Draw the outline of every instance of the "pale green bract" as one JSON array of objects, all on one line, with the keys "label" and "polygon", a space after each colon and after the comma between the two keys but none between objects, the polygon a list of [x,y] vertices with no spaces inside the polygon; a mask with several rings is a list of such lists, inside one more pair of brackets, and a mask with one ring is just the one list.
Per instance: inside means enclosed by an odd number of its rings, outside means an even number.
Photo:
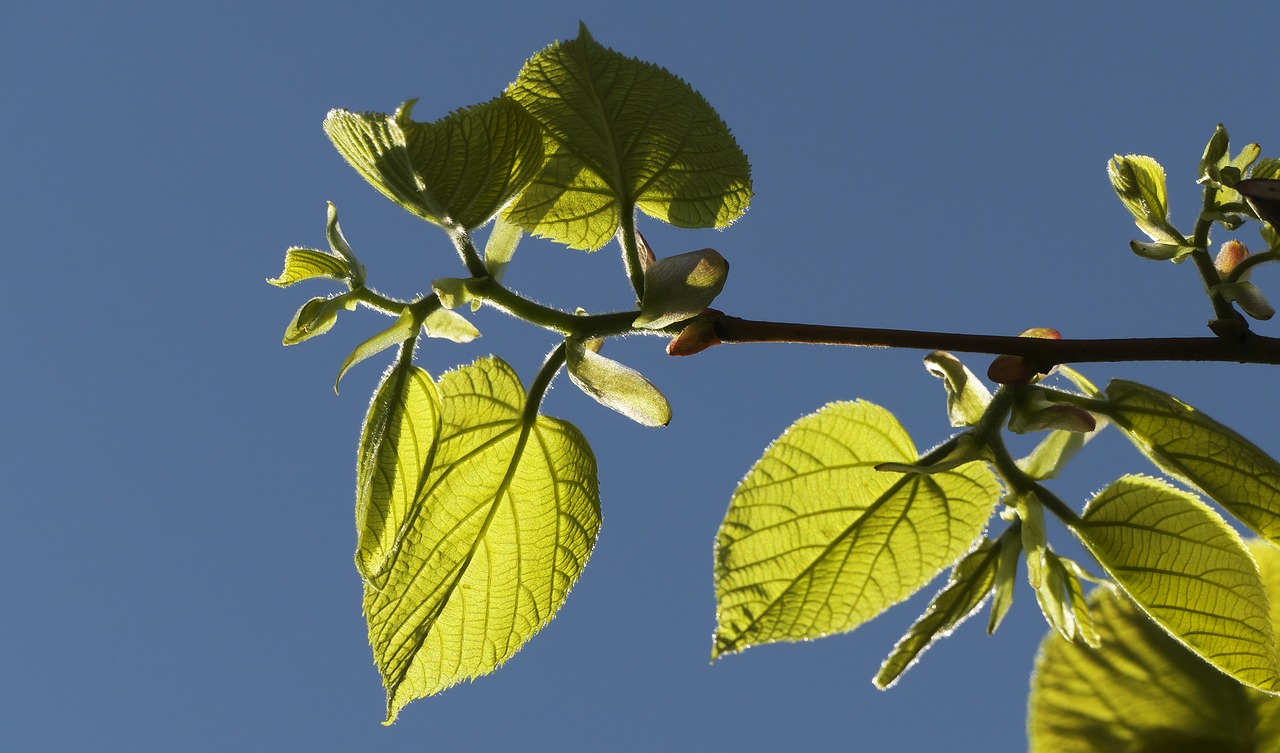
[{"label": "pale green bract", "polygon": [[1120,429],[1163,471],[1196,487],[1263,537],[1280,545],[1280,464],[1251,442],[1198,410],[1165,393],[1147,386],[1122,380],[1114,380],[1105,388],[1111,417]]},{"label": "pale green bract", "polygon": [[595,250],[614,237],[624,214],[638,208],[648,215],[680,227],[726,227],[746,210],[752,193],[748,160],[721,119],[701,95],[663,68],[622,55],[595,42],[583,25],[577,39],[548,47],[531,58],[506,93],[539,121],[547,136],[547,163],[504,216],[529,231],[580,249]]},{"label": "pale green bract", "polygon": [[1257,567],[1237,533],[1199,499],[1160,480],[1141,476],[1124,476],[1091,499],[1074,531],[1115,581],[1153,620],[1221,671],[1252,687],[1273,692],[1280,691],[1275,641],[1266,596]]},{"label": "pale green bract", "polygon": [[[1210,665],[1151,621],[1132,601],[1111,587],[1097,588],[1089,599],[1102,645],[1097,649],[1071,644],[1053,631],[1045,638],[1036,661],[1028,710],[1028,733],[1031,753],[1113,753],[1120,750],[1147,753],[1274,750],[1280,742],[1280,698],[1245,687]],[[1280,552],[1263,542],[1254,542],[1251,548],[1263,574],[1273,605],[1280,602]]]},{"label": "pale green bract", "polygon": [[406,703],[495,670],[554,616],[587,561],[600,527],[600,512],[595,460],[584,438],[571,424],[526,410],[526,394],[514,372],[501,360],[490,356],[441,377],[441,428],[432,460],[387,561],[375,578],[366,580],[364,604],[375,659],[387,691],[387,720],[389,724]]},{"label": "pale green bract", "polygon": [[647,427],[665,426],[670,422],[672,415],[669,403],[663,394],[640,373],[618,362],[588,350],[580,340],[570,339],[566,341],[566,367],[572,381],[586,394],[601,404]]},{"label": "pale green bract", "polygon": [[878,471],[875,467],[882,463],[915,464],[920,460],[908,435],[888,410],[862,401],[833,403],[795,423],[767,449],[736,490],[718,536],[716,558],[717,622],[713,658],[762,643],[810,639],[853,629],[916,591],[975,545],[1000,497],[1001,487],[987,465],[979,461],[928,474]]}]

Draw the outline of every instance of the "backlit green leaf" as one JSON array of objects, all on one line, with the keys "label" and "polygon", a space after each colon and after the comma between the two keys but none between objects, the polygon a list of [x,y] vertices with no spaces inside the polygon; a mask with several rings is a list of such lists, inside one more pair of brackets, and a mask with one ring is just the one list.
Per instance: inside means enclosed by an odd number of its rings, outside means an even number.
[{"label": "backlit green leaf", "polygon": [[853,629],[915,592],[974,545],[1000,497],[1000,487],[986,463],[976,462],[932,474],[875,471],[880,463],[914,464],[920,460],[907,433],[886,409],[862,401],[833,403],[793,424],[766,451],[737,488],[718,535],[716,557],[717,626],[713,657],[767,642],[804,640]]},{"label": "backlit green leaf", "polygon": [[527,230],[581,249],[594,250],[610,240],[618,228],[623,214],[637,207],[646,214],[681,227],[725,227],[745,211],[751,196],[750,170],[746,158],[724,123],[702,96],[663,68],[621,55],[595,42],[583,26],[577,39],[552,45],[531,58],[505,93],[528,111],[547,133],[549,160],[507,213],[508,219]]},{"label": "backlit green leaf", "polygon": [[667,400],[657,388],[638,372],[622,364],[595,353],[578,340],[570,339],[566,341],[566,366],[571,379],[582,391],[603,405],[645,426],[654,427],[667,425],[671,419],[671,409]]},{"label": "backlit green leaf", "polygon": [[1150,387],[1122,380],[1113,380],[1106,389],[1110,416],[1119,428],[1162,470],[1197,487],[1233,515],[1273,543],[1280,543],[1280,464],[1239,434],[1173,397]]},{"label": "backlit green leaf", "polygon": [[278,277],[266,279],[270,284],[283,288],[307,279],[324,278],[342,280],[350,278],[350,272],[344,260],[333,255],[318,250],[296,247],[287,249],[283,270]]},{"label": "backlit green leaf", "polygon": [[523,188],[544,163],[543,137],[538,126],[521,107],[504,96],[485,103],[458,110],[432,123],[417,123],[408,118],[415,100],[407,101],[396,114],[396,120],[404,133],[408,154],[427,190],[450,218],[469,230],[485,224]]},{"label": "backlit green leaf", "polygon": [[403,344],[397,362],[385,375],[372,400],[363,425],[357,462],[356,517],[358,544],[355,559],[357,569],[365,579],[376,577],[383,571],[410,515],[424,475],[430,467],[440,428],[440,397],[435,384],[426,372],[412,364],[413,341]]},{"label": "backlit green leaf", "polygon": [[[1249,753],[1274,750],[1279,740],[1280,698],[1247,688],[1219,671],[1172,638],[1121,592],[1111,588],[1098,588],[1089,599],[1101,640],[1100,648],[1092,649],[1070,644],[1052,631],[1045,639],[1037,657],[1028,712],[1028,730],[1031,753],[1113,753],[1120,750],[1141,753]],[[1280,562],[1275,548],[1256,541],[1251,549],[1257,559],[1273,605],[1280,604]]]},{"label": "backlit green leaf", "polygon": [[988,634],[994,633],[1012,605],[1019,556],[1022,552],[1020,533],[1020,525],[1016,524],[1008,529],[998,540],[1000,547],[998,564],[994,582],[992,587],[993,595],[987,629]]},{"label": "backlit green leaf", "polygon": [[282,341],[285,346],[296,344],[325,333],[335,325],[338,312],[344,309],[354,310],[356,303],[347,293],[326,298],[317,297],[309,300],[300,307],[287,327]]},{"label": "backlit green leaf", "polygon": [[387,724],[407,702],[495,670],[553,617],[586,563],[599,529],[600,515],[595,460],[582,435],[571,424],[526,410],[524,390],[510,366],[490,356],[441,377],[442,423],[434,457],[381,576],[366,582],[364,604],[374,656],[388,693]]},{"label": "backlit green leaf", "polygon": [[1125,476],[1107,487],[1090,501],[1074,530],[1118,585],[1149,615],[1172,635],[1219,669],[1251,687],[1273,691],[1280,690],[1275,644],[1267,598],[1255,563],[1236,532],[1199,499],[1160,480],[1138,476]]},{"label": "backlit green leaf", "polygon": [[1152,158],[1140,155],[1117,156],[1108,163],[1108,175],[1119,198],[1133,216],[1137,225],[1155,241],[1168,244],[1185,245],[1185,238],[1168,222],[1168,213],[1165,173],[1161,165]]},{"label": "backlit green leaf", "polygon": [[425,319],[423,325],[429,337],[445,339],[458,343],[464,343],[472,341],[480,336],[479,330],[468,320],[460,314],[445,308],[436,308]]},{"label": "backlit green leaf", "polygon": [[325,131],[346,160],[377,189],[409,211],[433,223],[473,229],[484,224],[514,196],[543,164],[541,131],[522,109],[503,97],[486,103],[456,111],[433,123],[418,123],[409,119],[414,100],[405,103],[395,115],[331,111],[325,121]]},{"label": "backlit green leaf", "polygon": [[977,548],[960,560],[953,570],[946,587],[936,595],[925,612],[898,642],[873,680],[876,686],[883,689],[890,687],[936,639],[946,637],[962,622],[979,609],[993,588],[1000,560],[1001,542],[984,539]]}]

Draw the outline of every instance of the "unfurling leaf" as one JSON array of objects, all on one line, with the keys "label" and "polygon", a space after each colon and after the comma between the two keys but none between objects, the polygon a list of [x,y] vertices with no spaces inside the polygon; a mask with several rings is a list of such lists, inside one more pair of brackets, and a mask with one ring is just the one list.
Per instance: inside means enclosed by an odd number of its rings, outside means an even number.
[{"label": "unfurling leaf", "polygon": [[447,309],[453,309],[468,304],[480,301],[483,297],[482,287],[488,284],[489,278],[441,278],[432,281],[433,292],[438,295],[442,305]]},{"label": "unfurling leaf", "polygon": [[[1213,751],[1240,752],[1270,749],[1261,742],[1275,740],[1280,716],[1280,698],[1248,688],[1210,665],[1160,628],[1126,596],[1114,588],[1099,588],[1089,597],[1102,647],[1095,649],[1072,645],[1052,631],[1044,640],[1036,661],[1028,710],[1028,733],[1031,753],[1112,753],[1122,751],[1207,753]],[[1255,542],[1252,548],[1273,603],[1280,603],[1280,552],[1265,543]]]},{"label": "unfurling leaf", "polygon": [[887,689],[901,676],[936,639],[948,636],[957,626],[980,608],[993,588],[1000,561],[1002,542],[984,539],[976,548],[957,563],[952,572],[946,587],[934,597],[926,611],[897,643],[873,680],[878,688]]},{"label": "unfurling leaf", "polygon": [[1236,303],[1245,314],[1257,320],[1268,320],[1275,314],[1275,310],[1260,289],[1250,281],[1240,280],[1235,282],[1221,283],[1212,287],[1211,292],[1218,294],[1226,301]]},{"label": "unfurling leaf", "polygon": [[1199,499],[1158,479],[1125,475],[1091,499],[1074,531],[1115,581],[1153,620],[1193,651],[1222,671],[1248,686],[1271,692],[1280,691],[1275,642],[1268,601],[1257,567],[1237,533]]},{"label": "unfurling leaf", "polygon": [[1037,599],[1044,615],[1052,628],[1066,640],[1096,648],[1100,643],[1080,580],[1085,574],[1078,564],[1047,549],[1044,553],[1044,571],[1036,591]]},{"label": "unfurling leaf", "polygon": [[1196,487],[1263,537],[1280,545],[1280,464],[1252,443],[1232,430],[1174,397],[1150,387],[1122,380],[1114,380],[1107,386],[1106,394],[1110,407],[1109,417],[1161,470]]},{"label": "unfurling leaf", "polygon": [[585,393],[603,405],[645,426],[654,427],[667,425],[671,419],[671,407],[662,393],[637,371],[589,350],[580,340],[567,339],[566,367],[572,381]]},{"label": "unfurling leaf", "polygon": [[726,227],[745,211],[752,194],[748,161],[719,116],[703,98],[680,79],[660,67],[624,56],[597,43],[582,25],[577,39],[548,47],[531,58],[505,94],[525,108],[547,133],[547,163],[506,213],[509,220],[527,230],[580,249],[595,250],[613,238],[623,214],[638,207],[643,213],[680,227]]},{"label": "unfurling leaf", "polygon": [[645,285],[640,315],[634,321],[635,326],[657,329],[691,318],[703,312],[723,289],[729,269],[727,261],[713,249],[707,248],[661,259],[647,268],[644,274]]},{"label": "unfurling leaf", "polygon": [[323,334],[333,327],[340,309],[354,310],[356,303],[347,293],[327,298],[312,298],[301,306],[287,327],[283,339],[284,346],[293,345]]},{"label": "unfurling leaf", "polygon": [[717,539],[716,564],[717,622],[713,658],[768,642],[805,640],[854,629],[913,593],[974,546],[1000,497],[1000,486],[985,463],[971,463],[935,474],[881,472],[874,469],[881,463],[915,464],[921,461],[907,433],[885,409],[861,401],[834,403],[796,422],[766,450],[735,491]]},{"label": "unfurling leaf", "polygon": [[929,373],[944,380],[947,396],[947,404],[948,416],[952,426],[972,426],[981,418],[992,398],[991,394],[985,385],[956,357],[943,351],[935,351],[924,358],[925,366]]},{"label": "unfurling leaf", "polygon": [[1136,241],[1130,241],[1130,248],[1137,255],[1143,258],[1159,261],[1169,260],[1179,264],[1192,253],[1197,250],[1195,246],[1182,243],[1164,243],[1144,242]]},{"label": "unfurling leaf", "polygon": [[1165,172],[1158,162],[1149,157],[1138,155],[1116,156],[1108,163],[1108,174],[1114,189],[1123,203],[1133,216],[1138,227],[1159,243],[1178,245],[1186,245],[1186,240],[1168,221]]},{"label": "unfurling leaf", "polygon": [[994,583],[992,589],[993,595],[987,629],[989,635],[994,633],[1012,605],[1014,590],[1016,583],[1017,562],[1022,551],[1019,524],[1014,524],[998,540],[1000,547],[999,559]]},{"label": "unfurling leaf", "polygon": [[514,372],[501,360],[489,357],[446,374],[440,378],[441,426],[433,457],[385,563],[365,586],[364,606],[373,653],[387,691],[387,724],[411,700],[438,692],[458,682],[489,673],[506,661],[556,613],[585,565],[599,530],[600,516],[595,460],[584,438],[571,424],[528,411],[524,390]]}]

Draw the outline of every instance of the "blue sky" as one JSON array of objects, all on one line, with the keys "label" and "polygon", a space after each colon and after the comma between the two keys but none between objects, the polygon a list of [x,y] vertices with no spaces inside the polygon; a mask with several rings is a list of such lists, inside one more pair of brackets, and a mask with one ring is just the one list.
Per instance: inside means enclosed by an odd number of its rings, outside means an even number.
[{"label": "blue sky", "polygon": [[[1041,325],[1082,337],[1202,334],[1210,312],[1191,267],[1140,261],[1126,247],[1137,232],[1107,185],[1105,163],[1113,153],[1148,153],[1167,166],[1175,222],[1189,227],[1198,203],[1195,164],[1216,123],[1280,156],[1280,105],[1267,69],[1280,10],[1272,3],[786,3],[748,10],[742,3],[37,3],[19,0],[0,29],[0,143],[5,262],[2,453],[6,616],[0,624],[0,736],[12,750],[190,751],[471,750],[1017,750],[1023,748],[1026,684],[1045,624],[1025,586],[1000,632],[988,639],[979,618],[933,649],[890,692],[875,691],[869,678],[939,584],[853,633],[807,644],[761,647],[708,666],[714,618],[711,545],[733,488],[767,444],[793,420],[831,400],[863,397],[895,411],[923,450],[948,436],[941,387],[920,365],[922,353],[742,345],[671,360],[652,337],[611,344],[609,354],[642,370],[670,397],[676,416],[669,428],[648,431],[594,405],[562,378],[544,408],[582,428],[599,459],[605,525],[596,552],[559,616],[499,673],[408,706],[394,727],[380,728],[384,697],[366,642],[353,555],[353,469],[358,426],[381,367],[356,366],[335,398],[330,386],[343,356],[385,323],[369,311],[347,317],[327,336],[286,350],[279,338],[294,309],[320,286],[282,291],[267,286],[289,245],[323,245],[325,201],[334,201],[376,288],[407,297],[460,270],[443,237],[372,191],[333,151],[319,125],[330,107],[387,111],[414,96],[421,120],[491,98],[514,78],[524,58],[587,23],[598,42],[671,69],[707,96],[752,160],[756,194],[750,213],[724,233],[641,227],[661,256],[714,245],[733,266],[719,309],[750,318],[1010,334]],[[1118,376],[1158,385],[1280,453],[1271,368],[1127,364],[1084,368],[1097,382]],[[612,249],[589,255],[526,241],[505,281],[544,302],[599,311],[627,305],[627,283]],[[474,319],[485,336],[469,346],[430,345],[419,361],[435,373],[494,351],[530,380],[551,337],[484,311]],[[1102,436],[1054,488],[1074,504],[1143,461],[1119,436]],[[1252,278],[1275,296],[1276,273],[1264,266]]]}]

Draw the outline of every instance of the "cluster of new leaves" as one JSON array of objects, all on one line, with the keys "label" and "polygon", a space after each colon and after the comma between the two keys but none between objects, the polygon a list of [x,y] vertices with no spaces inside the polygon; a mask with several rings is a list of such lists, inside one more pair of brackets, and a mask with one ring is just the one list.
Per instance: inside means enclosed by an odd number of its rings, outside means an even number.
[{"label": "cluster of new leaves", "polygon": [[[514,83],[493,100],[424,124],[411,119],[412,99],[392,114],[332,111],[323,124],[337,150],[366,180],[395,203],[448,233],[468,276],[436,279],[431,294],[409,302],[391,299],[367,287],[365,269],[348,245],[331,204],[327,232],[330,250],[289,249],[278,286],[321,277],[345,283],[348,291],[304,303],[285,332],[288,345],[328,332],[341,312],[362,304],[396,317],[393,325],[357,346],[338,371],[393,347],[399,353],[372,398],[360,439],[356,483],[357,567],[364,581],[364,606],[374,658],[386,685],[388,724],[407,702],[496,669],[552,618],[586,564],[601,523],[595,459],[583,435],[568,423],[539,414],[542,397],[560,368],[590,397],[648,427],[668,424],[671,410],[663,395],[638,372],[599,353],[603,338],[636,332],[672,335],[704,310],[723,287],[729,264],[710,248],[657,260],[634,229],[637,211],[682,227],[725,227],[744,212],[751,195],[749,165],[724,124],[701,96],[666,70],[618,54],[596,43],[583,27],[577,40],[550,46],[529,60]],[[612,314],[571,313],[543,307],[502,286],[504,272],[526,231],[587,251],[618,237],[638,305]],[[488,304],[554,331],[560,338],[527,392],[511,367],[494,356],[435,377],[413,363],[420,335],[464,342],[480,335],[463,312]],[[492,224],[482,257],[471,233]]]},{"label": "cluster of new leaves", "polygon": [[[431,294],[405,302],[374,292],[329,207],[326,250],[290,248],[276,286],[322,277],[344,283],[347,291],[306,301],[285,331],[285,344],[299,343],[330,330],[340,313],[362,304],[395,317],[394,324],[361,343],[342,364],[338,379],[353,365],[391,348],[398,354],[374,394],[362,431],[356,473],[357,568],[363,579],[370,643],[386,688],[388,724],[406,703],[498,668],[555,615],[590,555],[602,519],[594,459],[585,438],[571,424],[540,414],[541,398],[562,367],[588,396],[646,426],[664,425],[671,417],[668,401],[640,372],[599,354],[604,339],[637,333],[665,335],[672,354],[692,353],[716,339],[714,320],[704,313],[725,283],[729,264],[712,249],[656,259],[636,229],[636,212],[683,227],[725,227],[745,210],[751,194],[748,161],[708,102],[669,72],[601,47],[583,28],[578,38],[535,54],[502,96],[427,124],[411,120],[412,99],[392,114],[332,111],[324,127],[339,152],[375,188],[408,211],[445,231],[467,274],[434,280]],[[1280,464],[1249,442],[1185,403],[1152,388],[1116,379],[1102,391],[1070,368],[1060,369],[1070,386],[1054,387],[1020,357],[1000,356],[987,374],[1001,385],[993,392],[955,357],[936,351],[925,364],[946,385],[948,420],[961,431],[923,456],[891,413],[863,401],[833,403],[797,421],[765,451],[734,493],[715,547],[717,618],[713,658],[769,642],[803,640],[855,629],[952,568],[948,582],[883,663],[874,683],[887,688],[939,637],[946,635],[990,598],[993,632],[1011,605],[1020,564],[1056,637],[1042,656],[1035,725],[1051,740],[1104,719],[1092,711],[1070,711],[1074,661],[1100,676],[1112,659],[1078,650],[1145,639],[1168,663],[1189,662],[1252,700],[1280,691],[1272,606],[1254,557],[1231,525],[1196,495],[1156,478],[1128,474],[1103,489],[1077,513],[1045,486],[1098,431],[1113,423],[1167,475],[1204,494],[1267,541],[1280,544]],[[1246,278],[1253,265],[1280,257],[1280,236],[1262,224],[1265,251],[1252,253],[1236,240],[1209,257],[1209,231],[1215,223],[1234,230],[1251,218],[1276,223],[1279,161],[1261,160],[1255,144],[1232,157],[1220,126],[1200,163],[1205,203],[1192,235],[1183,235],[1169,219],[1164,170],[1147,156],[1116,157],[1108,166],[1115,191],[1151,240],[1131,244],[1138,255],[1157,260],[1195,260],[1215,309],[1219,335],[1244,332],[1242,316],[1270,317],[1266,296]],[[501,284],[522,235],[527,232],[590,252],[617,238],[635,304],[613,313],[568,312],[540,305]],[[527,390],[508,364],[492,356],[435,377],[413,363],[421,335],[464,342],[480,335],[464,312],[491,305],[553,332],[559,339]],[[1110,576],[1090,599],[1081,581],[1096,579],[1048,545],[1045,511],[1061,520]],[[1033,453],[1015,460],[1002,442],[1003,431],[1045,433]],[[471,234],[491,225],[482,255]],[[998,535],[987,534],[996,516],[1009,523]],[[1037,329],[1026,337],[1057,338],[1056,331]]]}]

